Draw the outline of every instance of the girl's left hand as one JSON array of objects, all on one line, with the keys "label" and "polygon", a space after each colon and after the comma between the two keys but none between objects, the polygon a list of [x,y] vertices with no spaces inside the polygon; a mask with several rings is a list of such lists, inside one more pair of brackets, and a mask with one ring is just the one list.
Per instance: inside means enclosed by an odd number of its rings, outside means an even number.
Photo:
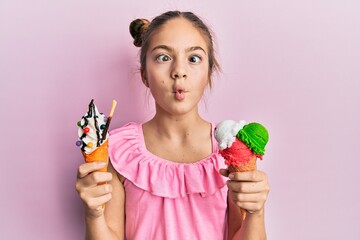
[{"label": "girl's left hand", "polygon": [[227,183],[228,188],[230,197],[237,206],[248,211],[249,213],[254,214],[262,211],[270,190],[267,174],[259,170],[244,172],[234,172],[229,174],[228,170],[224,169],[220,169],[220,174],[230,179]]}]

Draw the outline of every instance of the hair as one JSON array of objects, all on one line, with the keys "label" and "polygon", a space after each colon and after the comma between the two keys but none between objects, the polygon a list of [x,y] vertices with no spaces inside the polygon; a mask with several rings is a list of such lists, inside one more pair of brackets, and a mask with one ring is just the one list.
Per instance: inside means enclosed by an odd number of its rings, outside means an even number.
[{"label": "hair", "polygon": [[154,18],[151,22],[146,19],[137,19],[131,22],[129,27],[130,33],[134,40],[133,42],[136,47],[141,47],[140,54],[140,69],[141,75],[143,78],[146,68],[146,54],[148,50],[151,38],[155,32],[161,28],[167,22],[172,19],[180,18],[184,18],[190,22],[202,33],[206,40],[208,45],[209,67],[209,86],[212,87],[212,72],[220,70],[220,66],[215,56],[214,49],[213,39],[211,31],[207,25],[197,16],[191,12],[169,11]]}]

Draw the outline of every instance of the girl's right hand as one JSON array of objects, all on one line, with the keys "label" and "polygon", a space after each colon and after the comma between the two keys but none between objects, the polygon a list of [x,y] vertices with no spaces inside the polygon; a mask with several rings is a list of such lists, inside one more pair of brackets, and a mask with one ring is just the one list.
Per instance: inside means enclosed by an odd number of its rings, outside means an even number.
[{"label": "girl's right hand", "polygon": [[[86,208],[86,217],[100,217],[104,212],[104,204],[111,199],[112,186],[108,183],[112,178],[112,174],[108,172],[98,172],[101,168],[105,167],[106,163],[102,162],[94,162],[90,163],[85,163],[80,165],[78,169],[76,185],[76,189],[79,193],[80,197],[84,203]],[[100,185],[99,183],[105,183]]]}]

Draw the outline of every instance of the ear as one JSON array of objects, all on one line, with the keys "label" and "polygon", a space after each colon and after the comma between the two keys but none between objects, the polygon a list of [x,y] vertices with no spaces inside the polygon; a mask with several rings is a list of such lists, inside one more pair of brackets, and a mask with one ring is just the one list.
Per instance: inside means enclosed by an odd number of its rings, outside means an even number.
[{"label": "ear", "polygon": [[149,87],[149,85],[146,75],[144,71],[142,71],[141,74],[142,81],[146,87]]}]

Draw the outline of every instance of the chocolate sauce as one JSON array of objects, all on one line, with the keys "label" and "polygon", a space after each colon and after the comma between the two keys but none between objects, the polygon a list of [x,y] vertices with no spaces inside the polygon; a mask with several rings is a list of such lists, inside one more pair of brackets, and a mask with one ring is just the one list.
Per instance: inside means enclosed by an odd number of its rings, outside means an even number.
[{"label": "chocolate sauce", "polygon": [[112,117],[111,116],[107,118],[107,120],[105,128],[103,129],[102,138],[103,139],[107,138],[106,137],[106,136],[110,123]]},{"label": "chocolate sauce", "polygon": [[[88,118],[89,119],[93,117],[94,119],[94,126],[96,130],[97,142],[97,147],[99,147],[104,140],[106,136],[106,133],[104,138],[100,133],[101,131],[97,119],[100,116],[96,116],[95,106],[94,103],[94,99],[92,99],[89,105],[87,114],[81,118],[84,120],[84,124],[81,125],[81,128],[83,128],[87,126],[89,122]],[[84,132],[80,138],[81,142],[82,141],[82,145],[81,149],[84,153],[85,151],[85,147],[87,146],[83,139],[88,135],[85,133]]]}]

